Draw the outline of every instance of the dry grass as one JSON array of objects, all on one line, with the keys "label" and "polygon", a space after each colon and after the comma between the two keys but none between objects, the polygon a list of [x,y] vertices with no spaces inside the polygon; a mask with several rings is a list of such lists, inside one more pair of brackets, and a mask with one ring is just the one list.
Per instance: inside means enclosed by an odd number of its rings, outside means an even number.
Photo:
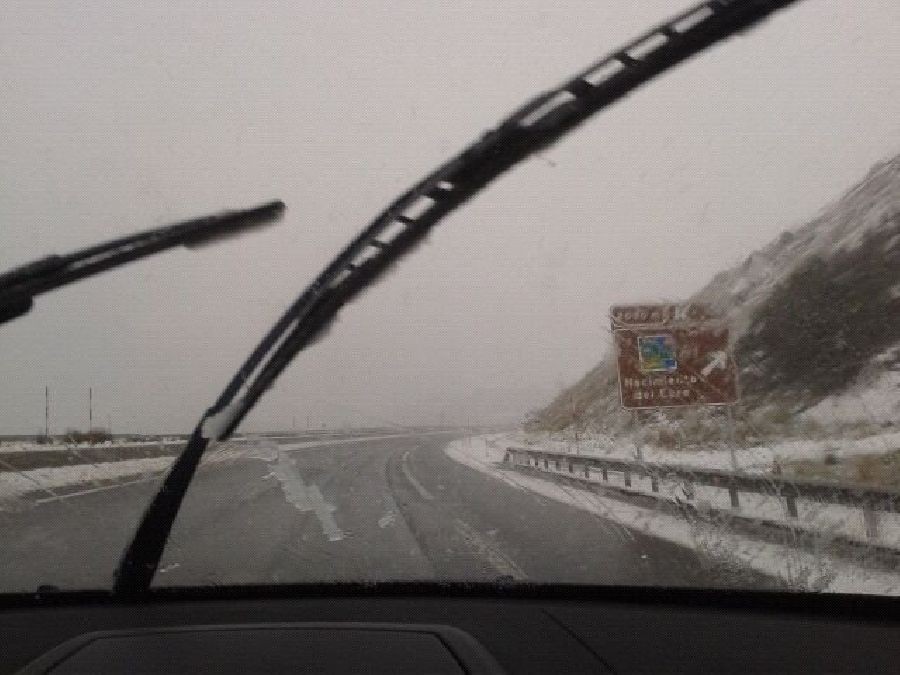
[{"label": "dry grass", "polygon": [[860,484],[883,488],[900,489],[900,449],[891,453],[882,455],[864,455],[840,460],[830,457],[820,460],[805,460],[786,463],[784,469],[786,474],[798,477]]}]

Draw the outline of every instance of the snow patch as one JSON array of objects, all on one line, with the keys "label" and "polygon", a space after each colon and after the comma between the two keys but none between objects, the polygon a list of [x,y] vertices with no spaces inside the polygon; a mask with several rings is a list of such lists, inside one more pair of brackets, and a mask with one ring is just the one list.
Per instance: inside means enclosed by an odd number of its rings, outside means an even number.
[{"label": "snow patch", "polygon": [[[880,373],[868,382],[855,384],[839,394],[828,397],[803,413],[803,416],[824,424],[861,422],[866,423],[895,423],[900,417],[900,371],[887,370]],[[896,439],[891,439],[894,450],[900,449]]]},{"label": "snow patch", "polygon": [[175,457],[156,457],[139,459],[76,465],[72,466],[43,468],[24,471],[2,473],[0,483],[0,500],[18,498],[27,493],[44,492],[52,495],[54,489],[87,483],[95,484],[99,481],[109,481],[162,472],[168,469]]},{"label": "snow patch", "polygon": [[[157,457],[33,469],[17,471],[7,471],[0,473],[0,504],[6,500],[18,499],[26,494],[40,492],[53,496],[56,489],[87,484],[97,486],[126,480],[136,477],[147,477],[167,471],[175,460],[175,456]],[[214,452],[207,451],[203,459],[204,463],[227,461],[240,458],[243,451],[229,446],[223,446]]]}]

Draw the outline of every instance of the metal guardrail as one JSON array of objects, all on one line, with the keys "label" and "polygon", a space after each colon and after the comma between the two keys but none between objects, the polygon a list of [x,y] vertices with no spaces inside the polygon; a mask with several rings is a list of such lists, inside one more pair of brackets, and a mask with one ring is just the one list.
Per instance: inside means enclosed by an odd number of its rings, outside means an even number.
[{"label": "metal guardrail", "polygon": [[867,539],[878,539],[878,512],[900,513],[900,492],[857,485],[837,484],[806,479],[794,479],[770,475],[759,475],[736,472],[613,459],[527,448],[507,447],[503,462],[544,470],[562,471],[590,480],[590,471],[599,472],[602,481],[608,481],[608,472],[623,473],[625,487],[630,487],[632,476],[647,477],[651,482],[651,490],[658,493],[661,480],[682,480],[691,484],[725,489],[729,492],[731,507],[737,510],[740,506],[740,492],[759,494],[784,499],[788,518],[798,518],[797,499],[802,498],[825,504],[833,504],[861,509]]}]

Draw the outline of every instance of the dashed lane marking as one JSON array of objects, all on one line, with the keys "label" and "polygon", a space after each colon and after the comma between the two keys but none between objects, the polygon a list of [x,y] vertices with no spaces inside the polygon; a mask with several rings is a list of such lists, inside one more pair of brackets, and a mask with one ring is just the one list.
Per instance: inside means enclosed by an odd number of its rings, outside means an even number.
[{"label": "dashed lane marking", "polygon": [[412,475],[407,462],[410,452],[408,449],[402,457],[401,468],[404,475],[409,482],[424,500],[430,501],[434,499],[433,495]]},{"label": "dashed lane marking", "polygon": [[469,525],[463,521],[457,518],[453,522],[455,528],[461,536],[503,576],[507,576],[517,580],[524,580],[528,577],[520,567],[511,559]]}]

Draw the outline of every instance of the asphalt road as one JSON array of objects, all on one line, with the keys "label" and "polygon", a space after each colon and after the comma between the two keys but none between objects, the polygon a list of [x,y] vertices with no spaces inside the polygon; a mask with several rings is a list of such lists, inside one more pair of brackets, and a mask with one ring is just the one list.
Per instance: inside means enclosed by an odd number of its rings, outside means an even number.
[{"label": "asphalt road", "polygon": [[[732,577],[703,562],[695,553],[658,539],[625,530],[592,514],[511,486],[450,459],[442,450],[452,436],[444,434],[361,440],[343,439],[325,446],[293,448],[286,440],[266,441],[265,458],[245,458],[202,466],[185,500],[155,581],[160,585],[392,580],[510,580],[601,584],[719,586],[736,583]],[[43,583],[66,588],[109,588],[117,559],[160,480],[156,479],[64,498],[28,504],[17,512],[0,512],[0,591],[34,590]],[[766,586],[767,580],[750,574],[737,580],[742,585]]]}]

